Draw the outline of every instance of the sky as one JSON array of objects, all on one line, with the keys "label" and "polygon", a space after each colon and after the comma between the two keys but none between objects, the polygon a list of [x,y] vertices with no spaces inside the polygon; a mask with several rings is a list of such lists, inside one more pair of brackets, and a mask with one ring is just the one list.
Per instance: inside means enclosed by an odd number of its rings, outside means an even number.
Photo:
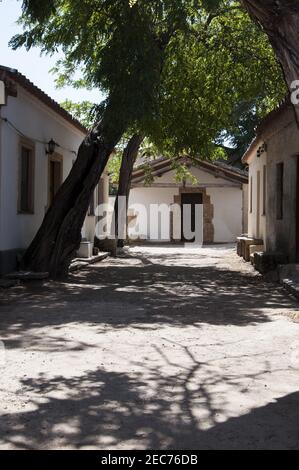
[{"label": "sky", "polygon": [[55,100],[59,102],[69,99],[75,102],[80,102],[84,100],[88,100],[94,102],[99,102],[99,91],[77,90],[70,87],[60,89],[56,89],[55,84],[55,76],[48,71],[54,66],[58,56],[41,56],[39,48],[34,48],[27,52],[24,48],[14,51],[8,47],[8,43],[12,36],[22,31],[22,26],[15,24],[21,12],[21,0],[0,0],[0,64],[11,68],[15,68]]}]

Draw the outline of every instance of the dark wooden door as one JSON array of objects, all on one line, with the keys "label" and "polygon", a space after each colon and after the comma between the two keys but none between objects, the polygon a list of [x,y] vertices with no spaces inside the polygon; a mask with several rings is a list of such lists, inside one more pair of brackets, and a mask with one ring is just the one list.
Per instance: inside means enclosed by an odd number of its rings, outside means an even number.
[{"label": "dark wooden door", "polygon": [[296,261],[299,262],[299,155],[297,158],[297,173],[296,192]]},{"label": "dark wooden door", "polygon": [[196,205],[202,205],[203,203],[203,197],[202,193],[184,193],[182,194],[181,195],[181,225],[182,241],[185,242],[189,242],[191,243],[195,241],[195,237],[191,240],[189,240],[185,239],[184,232],[184,206],[189,205],[191,206],[191,222],[189,219],[188,224],[189,231],[191,227],[191,232],[195,232],[195,224],[196,220],[195,216],[196,212]]}]

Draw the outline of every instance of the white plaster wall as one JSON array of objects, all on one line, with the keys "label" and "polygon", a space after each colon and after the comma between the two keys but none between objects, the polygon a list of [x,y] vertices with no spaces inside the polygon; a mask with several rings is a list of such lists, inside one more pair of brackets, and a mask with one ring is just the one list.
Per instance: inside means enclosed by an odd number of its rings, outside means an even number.
[{"label": "white plaster wall", "polygon": [[[249,212],[249,235],[255,237],[258,235],[256,225],[256,212],[257,202],[256,193],[257,179],[256,174],[259,169],[262,176],[262,165],[267,164],[267,175],[266,216],[261,216],[260,225],[261,227],[260,234],[264,241],[265,249],[270,252],[281,252],[288,256],[290,263],[297,262],[296,223],[297,175],[297,156],[299,155],[298,128],[292,107],[290,107],[278,113],[263,129],[260,137],[248,158],[249,170],[249,177],[253,177],[253,208],[252,213]],[[277,220],[276,208],[277,202],[277,184],[276,180],[277,176],[277,164],[284,162],[284,177],[283,220]],[[267,145],[267,154],[263,154],[261,158],[257,158],[257,149],[264,141]],[[261,179],[261,195],[262,193],[262,177]]]},{"label": "white plaster wall", "polygon": [[214,208],[214,216],[213,220],[214,230],[214,243],[226,243],[235,242],[237,237],[242,233],[243,203],[243,198],[242,189],[236,188],[209,188],[206,193],[211,196],[211,202]]},{"label": "white plaster wall", "polygon": [[243,184],[243,205],[242,209],[243,213],[242,230],[242,234],[248,234],[248,190],[249,185],[247,184]]},{"label": "white plaster wall", "polygon": [[[1,121],[0,155],[1,159],[0,188],[0,250],[5,250],[26,248],[33,238],[43,219],[48,202],[48,157],[45,152],[45,144],[35,142],[34,214],[18,214],[18,182],[19,160],[19,146],[20,136],[11,128],[5,122]],[[0,108],[2,117],[6,117],[29,139],[35,139],[46,143],[52,138],[63,147],[76,152],[85,135],[67,122],[20,87],[18,87],[18,98],[8,97],[8,105]],[[76,156],[65,149],[60,148],[56,150],[63,156],[63,180],[67,177]]]},{"label": "white plaster wall", "polygon": [[[152,230],[156,233],[159,233],[159,227],[161,223],[156,217],[151,221],[149,217],[150,213],[150,204],[165,204],[168,206],[172,205],[174,201],[174,196],[179,194],[179,188],[154,188],[146,187],[144,188],[134,188],[130,190],[129,205],[129,210],[138,214],[137,222],[139,227],[138,230],[141,234],[141,238],[148,239],[150,238],[150,230]],[[144,211],[137,208],[141,203],[144,207]],[[171,234],[169,229],[168,237],[165,241],[170,241]],[[132,236],[132,229],[128,229],[129,236]],[[146,220],[150,220],[149,224]],[[160,236],[156,239],[159,240]]]},{"label": "white plaster wall", "polygon": [[96,232],[97,227],[97,223],[99,212],[98,206],[102,204],[108,204],[109,194],[109,178],[108,173],[106,168],[102,175],[99,183],[94,193],[95,215],[86,215],[86,219],[82,228],[82,238],[83,238],[93,243]]},{"label": "white plaster wall", "polygon": [[[268,177],[267,186],[268,190],[267,199],[267,231],[266,242],[268,251],[277,251],[286,254],[290,263],[298,262],[297,251],[299,252],[296,241],[297,194],[297,169],[299,150],[298,128],[292,108],[289,111],[283,114],[280,118],[276,120],[276,132],[271,134],[267,140],[268,154]],[[277,198],[276,186],[277,168],[277,164],[283,162],[284,164],[284,184],[283,207],[283,220],[277,220],[276,208]]]},{"label": "white plaster wall", "polygon": [[111,209],[115,208],[114,207],[115,202],[116,198],[116,196],[109,196],[108,202]]},{"label": "white plaster wall", "polygon": [[[264,165],[267,165],[267,154],[263,153],[258,159],[255,151],[248,161],[249,165],[249,176],[248,199],[248,234],[250,237],[263,239],[264,243],[266,243],[266,221],[267,213],[263,214],[263,169]],[[259,204],[260,208],[259,223],[259,228],[258,225],[257,209],[258,207],[258,180],[257,175],[259,170],[260,174],[260,199]],[[250,211],[250,199],[252,196],[252,211]],[[251,180],[252,182],[252,188],[251,185]]]},{"label": "white plaster wall", "polygon": [[[211,196],[211,202],[214,207],[214,218],[213,222],[215,231],[214,239],[215,243],[227,243],[236,241],[236,237],[242,233],[243,211],[243,196],[241,187],[235,186],[229,181],[222,178],[217,178],[211,174],[197,168],[193,167],[190,170],[197,179],[199,185],[212,186],[207,188],[207,194]],[[129,203],[129,210],[135,204],[143,204],[145,207],[145,213],[139,211],[137,222],[140,228],[140,231],[144,238],[149,239],[150,235],[150,228],[146,222],[149,212],[151,204],[165,204],[169,206],[174,203],[174,196],[179,194],[179,187],[168,188],[154,187],[140,187],[131,189]],[[175,183],[175,172],[171,171],[159,177],[155,178],[155,183],[159,184],[171,184]],[[151,220],[151,226],[157,233],[159,220]],[[129,237],[132,232],[129,228]],[[171,238],[170,230],[168,240]],[[191,186],[188,182],[186,186]]]}]

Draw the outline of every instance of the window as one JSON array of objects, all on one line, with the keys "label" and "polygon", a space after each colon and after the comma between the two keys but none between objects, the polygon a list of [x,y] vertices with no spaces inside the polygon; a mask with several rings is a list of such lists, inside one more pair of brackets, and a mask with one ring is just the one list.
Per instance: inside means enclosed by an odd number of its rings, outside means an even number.
[{"label": "window", "polygon": [[249,192],[250,190],[250,195],[249,210],[251,214],[253,211],[253,178],[251,175],[250,180],[250,185]]},{"label": "window", "polygon": [[276,169],[276,214],[277,220],[282,220],[283,218],[283,203],[284,183],[283,185],[284,179],[284,164],[282,163],[278,163]]},{"label": "window", "polygon": [[19,185],[19,200],[18,209],[20,213],[34,213],[34,146],[29,143],[21,142],[20,153],[20,162]]},{"label": "window", "polygon": [[267,201],[266,203],[267,191],[267,168],[265,164],[263,167],[263,196],[262,215],[266,215],[266,207]]}]

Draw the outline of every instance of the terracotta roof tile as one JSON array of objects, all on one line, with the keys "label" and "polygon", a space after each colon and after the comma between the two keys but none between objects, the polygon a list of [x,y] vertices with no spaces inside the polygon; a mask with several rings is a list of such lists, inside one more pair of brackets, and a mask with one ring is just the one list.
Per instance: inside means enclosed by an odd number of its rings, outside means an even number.
[{"label": "terracotta roof tile", "polygon": [[5,81],[5,79],[9,79],[13,81],[19,85],[30,93],[55,112],[72,125],[82,132],[86,134],[88,131],[78,120],[74,118],[63,108],[54,100],[33,83],[24,75],[20,73],[17,69],[14,69],[3,66],[0,65],[0,79]]},{"label": "terracotta roof tile", "polygon": [[[232,179],[241,183],[248,183],[248,174],[247,172],[223,163],[224,162],[207,161],[198,159],[194,159],[187,156],[180,159],[184,161],[189,160],[191,165],[197,166],[215,173],[222,177]],[[153,171],[157,172],[158,170],[159,175],[167,172],[171,170],[172,161],[173,160],[161,157],[157,159],[147,162],[146,164],[151,166]],[[143,165],[134,169],[132,178],[132,182],[141,180],[145,175]]]}]

